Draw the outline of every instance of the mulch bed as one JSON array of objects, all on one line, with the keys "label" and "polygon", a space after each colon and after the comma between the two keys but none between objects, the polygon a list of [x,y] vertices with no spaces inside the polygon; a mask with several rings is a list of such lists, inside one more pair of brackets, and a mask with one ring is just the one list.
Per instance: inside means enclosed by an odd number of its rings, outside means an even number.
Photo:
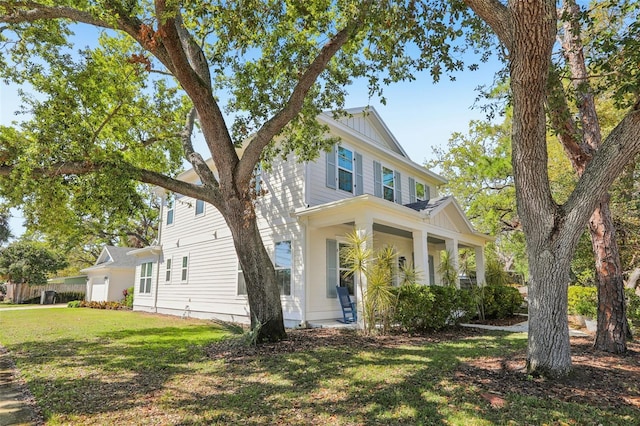
[{"label": "mulch bed", "polygon": [[526,360],[525,352],[509,357],[491,357],[479,358],[462,365],[455,374],[456,381],[467,384],[471,383],[486,391],[483,395],[492,405],[501,403],[500,395],[507,393],[517,393],[521,395],[579,403],[602,407],[614,407],[631,406],[640,409],[640,392],[638,386],[640,382],[640,345],[637,341],[627,342],[628,352],[622,356],[595,350],[593,346],[593,339],[589,337],[571,337],[571,348],[573,371],[569,376],[549,383],[549,379],[527,375],[525,370]]},{"label": "mulch bed", "polygon": [[[480,390],[481,394],[489,403],[497,408],[507,403],[501,396],[510,393],[606,407],[632,406],[640,409],[640,344],[636,341],[628,342],[628,353],[624,355],[615,355],[594,350],[592,337],[571,337],[573,372],[566,378],[554,380],[552,384],[546,378],[529,376],[525,371],[526,355],[524,351],[501,357],[483,357],[461,364],[453,375],[453,380],[467,386],[472,383]],[[486,331],[469,328],[456,329],[425,336],[396,335],[373,337],[364,336],[349,330],[322,328],[324,329],[292,330],[288,331],[288,340],[279,343],[254,346],[246,346],[232,339],[208,347],[208,355],[213,359],[222,359],[230,363],[243,363],[255,358],[285,353],[303,352],[323,347],[341,347],[358,349],[394,347],[404,345],[421,345],[461,339],[467,337],[482,335]]]}]

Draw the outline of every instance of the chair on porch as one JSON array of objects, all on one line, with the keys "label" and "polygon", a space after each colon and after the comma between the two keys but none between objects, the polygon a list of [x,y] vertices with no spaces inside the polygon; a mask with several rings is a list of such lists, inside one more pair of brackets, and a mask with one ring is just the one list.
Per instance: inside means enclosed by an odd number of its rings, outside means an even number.
[{"label": "chair on porch", "polygon": [[357,312],[356,303],[351,300],[348,289],[347,287],[336,286],[338,299],[340,303],[342,309],[343,315],[343,320],[338,320],[339,322],[348,323],[353,323],[357,322]]}]

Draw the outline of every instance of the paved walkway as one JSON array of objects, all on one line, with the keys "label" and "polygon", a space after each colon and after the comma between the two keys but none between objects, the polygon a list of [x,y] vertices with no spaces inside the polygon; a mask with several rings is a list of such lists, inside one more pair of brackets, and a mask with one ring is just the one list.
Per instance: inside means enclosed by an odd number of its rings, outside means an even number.
[{"label": "paved walkway", "polygon": [[[509,326],[495,326],[480,324],[460,324],[464,327],[484,329],[489,330],[493,330],[504,331],[516,333],[524,332],[524,333],[528,332],[528,321],[524,321],[524,322],[517,324]],[[589,334],[578,330],[569,329],[570,336],[581,337],[589,336]]]},{"label": "paved walkway", "polygon": [[[43,423],[36,414],[30,401],[31,397],[26,387],[15,375],[16,371],[15,366],[8,352],[0,345],[0,426],[24,426],[39,425]],[[5,308],[0,308],[0,328],[2,325],[2,312],[20,310],[61,308],[68,306],[65,304],[57,304],[55,305],[28,305]]]}]

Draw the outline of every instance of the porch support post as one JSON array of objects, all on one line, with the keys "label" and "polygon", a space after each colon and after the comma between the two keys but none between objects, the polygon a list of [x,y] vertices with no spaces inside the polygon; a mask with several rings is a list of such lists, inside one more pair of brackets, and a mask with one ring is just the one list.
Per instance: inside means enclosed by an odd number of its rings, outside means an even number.
[{"label": "porch support post", "polygon": [[414,267],[419,274],[417,284],[426,285],[430,285],[429,278],[428,255],[428,246],[427,241],[428,233],[424,230],[413,230],[412,234],[413,238]]},{"label": "porch support post", "polygon": [[482,286],[486,283],[485,278],[485,267],[484,250],[484,246],[474,248],[475,253],[476,265],[476,281],[478,286]]},{"label": "porch support post", "polygon": [[445,239],[445,245],[446,249],[449,253],[452,261],[453,261],[453,266],[456,272],[456,277],[455,284],[457,288],[460,288],[459,273],[459,260],[458,243],[458,239]]},{"label": "porch support post", "polygon": [[[373,219],[367,215],[363,215],[355,217],[355,229],[359,236],[366,238],[363,249],[365,250],[369,249],[373,249]],[[356,295],[357,310],[358,328],[363,329],[365,328],[364,314],[364,296],[367,290],[367,278],[361,273],[356,280]],[[370,259],[368,263],[370,264]]]}]

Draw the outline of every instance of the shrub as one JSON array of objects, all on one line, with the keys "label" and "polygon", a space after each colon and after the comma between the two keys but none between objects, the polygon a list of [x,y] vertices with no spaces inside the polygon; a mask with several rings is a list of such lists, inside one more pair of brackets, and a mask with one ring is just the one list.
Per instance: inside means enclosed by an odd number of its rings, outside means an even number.
[{"label": "shrub", "polygon": [[108,301],[110,302],[104,301],[92,301],[88,302],[83,300],[80,304],[80,307],[86,307],[94,309],[104,309],[117,310],[122,308],[121,302]]},{"label": "shrub", "polygon": [[75,301],[69,301],[67,305],[67,307],[72,308],[77,308],[81,307],[81,305],[82,301],[78,300],[73,300]]},{"label": "shrub", "polygon": [[569,286],[568,291],[568,313],[574,315],[582,315],[591,318],[595,318],[597,315],[597,290],[595,287],[573,286]]},{"label": "shrub", "polygon": [[423,286],[414,284],[400,287],[396,289],[398,300],[394,315],[393,322],[409,332],[415,332],[436,331],[452,325],[456,325],[470,317],[475,311],[474,305],[471,295],[468,291],[458,289],[454,287],[430,286]]},{"label": "shrub", "polygon": [[626,289],[627,313],[627,318],[635,324],[633,325],[640,325],[640,297],[635,293],[633,289]]},{"label": "shrub", "polygon": [[58,292],[56,298],[56,303],[62,303],[74,301],[78,301],[84,299],[84,292]]},{"label": "shrub", "polygon": [[123,294],[124,298],[122,303],[124,307],[131,308],[129,309],[133,308],[134,292],[134,287],[130,287],[127,289],[123,290]]},{"label": "shrub", "polygon": [[485,319],[500,319],[513,316],[523,303],[524,299],[517,288],[505,285],[488,285],[481,288],[476,288],[473,290],[479,303],[482,304]]}]

